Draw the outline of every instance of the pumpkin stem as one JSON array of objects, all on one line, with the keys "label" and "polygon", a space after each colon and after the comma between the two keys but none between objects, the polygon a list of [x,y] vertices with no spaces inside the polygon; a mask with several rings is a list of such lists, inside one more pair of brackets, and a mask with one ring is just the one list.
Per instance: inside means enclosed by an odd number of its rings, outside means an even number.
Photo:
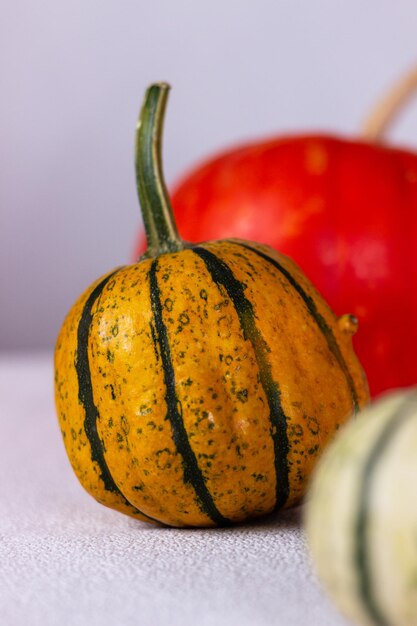
[{"label": "pumpkin stem", "polygon": [[175,252],[184,249],[184,244],[179,235],[164,180],[162,168],[161,149],[164,115],[170,86],[164,82],[152,85],[147,89],[138,122],[136,135],[135,159],[137,188],[147,240],[147,246],[146,257],[154,257],[164,253]]},{"label": "pumpkin stem", "polygon": [[416,93],[417,87],[417,67],[413,67],[406,75],[402,76],[400,80],[395,84],[391,88],[371,112],[362,127],[361,138],[365,140],[377,143],[382,143],[385,138],[386,132],[399,115],[401,114],[402,110]]}]

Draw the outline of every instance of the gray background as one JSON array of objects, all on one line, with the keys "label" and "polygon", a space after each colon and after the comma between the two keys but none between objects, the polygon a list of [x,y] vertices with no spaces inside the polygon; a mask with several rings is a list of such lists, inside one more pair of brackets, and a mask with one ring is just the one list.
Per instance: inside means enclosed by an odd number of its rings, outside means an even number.
[{"label": "gray background", "polygon": [[[133,171],[133,134],[140,102],[147,83],[165,79],[173,85],[167,118],[164,155],[167,181],[172,183],[188,166],[227,145],[267,134],[309,129],[356,133],[365,115],[389,85],[417,61],[417,3],[413,0],[212,0],[208,3],[188,0],[70,0],[2,0],[1,5],[0,36],[0,205],[1,209],[0,282],[1,305],[0,350],[51,348],[67,309],[90,282],[114,266],[130,261],[140,223]],[[417,104],[409,108],[391,134],[392,140],[417,146]]]}]

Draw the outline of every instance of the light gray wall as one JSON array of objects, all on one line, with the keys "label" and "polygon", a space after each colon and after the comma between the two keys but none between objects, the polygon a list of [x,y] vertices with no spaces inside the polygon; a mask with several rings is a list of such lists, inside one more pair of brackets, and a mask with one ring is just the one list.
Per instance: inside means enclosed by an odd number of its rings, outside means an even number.
[{"label": "light gray wall", "polygon": [[[417,3],[413,0],[215,0],[147,0],[2,0],[0,30],[0,195],[1,216],[0,275],[1,308],[0,345],[2,349],[51,347],[67,309],[94,278],[130,259],[140,222],[133,172],[133,134],[141,98],[148,83],[165,79],[173,85],[167,118],[165,141],[165,171],[170,182],[197,160],[233,142],[270,133],[312,128],[355,133],[364,115],[389,84],[417,60]],[[417,104],[413,105],[396,128],[392,138],[417,146]]]}]

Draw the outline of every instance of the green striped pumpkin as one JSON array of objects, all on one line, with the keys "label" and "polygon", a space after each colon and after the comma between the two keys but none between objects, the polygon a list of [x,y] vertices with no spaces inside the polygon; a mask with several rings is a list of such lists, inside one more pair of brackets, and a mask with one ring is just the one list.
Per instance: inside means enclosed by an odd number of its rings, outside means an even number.
[{"label": "green striped pumpkin", "polygon": [[55,394],[59,420],[68,456],[81,483],[99,502],[142,520],[177,526],[227,525],[297,503],[303,497],[307,480],[322,450],[348,416],[369,400],[366,379],[351,346],[356,321],[348,315],[337,318],[292,260],[256,243],[230,240],[188,245],[179,238],[162,178],[160,155],[160,134],[168,86],[155,84],[147,92],[137,135],[137,181],[148,241],[148,251],[136,264],[117,269],[93,284],[72,307],[60,331],[55,350]]},{"label": "green striped pumpkin", "polygon": [[335,601],[344,613],[360,624],[384,626],[417,626],[417,616],[417,389],[393,392],[384,396],[346,426],[326,452],[319,464],[312,483],[306,515],[307,534],[312,555],[319,576]]}]

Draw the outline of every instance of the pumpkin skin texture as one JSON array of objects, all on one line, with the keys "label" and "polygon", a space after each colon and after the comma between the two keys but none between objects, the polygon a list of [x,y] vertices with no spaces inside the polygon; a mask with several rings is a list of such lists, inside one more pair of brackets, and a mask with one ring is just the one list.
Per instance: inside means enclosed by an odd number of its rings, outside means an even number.
[{"label": "pumpkin skin texture", "polygon": [[[226,240],[207,244],[123,268],[94,284],[74,306],[63,326],[57,342],[55,361],[58,415],[68,454],[81,483],[98,501],[143,519],[137,511],[166,524],[205,526],[241,521],[301,501],[308,478],[321,452],[353,408],[367,402],[367,390],[363,372],[351,349],[351,328],[346,318],[337,319],[293,262],[266,247]],[[258,252],[281,265],[285,274]],[[113,477],[106,488],[105,473]],[[100,455],[93,455],[95,446],[101,449]]]},{"label": "pumpkin skin texture", "polygon": [[385,395],[344,428],[322,457],[312,483],[306,515],[307,537],[317,572],[331,596],[345,614],[359,624],[385,626],[415,626],[417,622],[417,590],[416,579],[417,545],[416,541],[417,513],[415,493],[417,466],[417,389],[413,388]]},{"label": "pumpkin skin texture", "polygon": [[57,341],[55,355],[55,383],[57,411],[69,459],[82,485],[101,503],[139,519],[174,526],[206,526],[227,525],[296,504],[304,495],[306,483],[320,453],[346,418],[369,400],[366,380],[350,343],[357,321],[350,315],[337,318],[296,265],[287,257],[258,244],[237,240],[214,241],[198,245],[186,244],[179,238],[164,188],[159,159],[161,126],[167,94],[167,85],[153,85],[147,93],[138,128],[137,167],[138,189],[148,236],[148,253],[136,264],[114,270],[92,285],[78,300],[66,318]]},{"label": "pumpkin skin texture", "polygon": [[[355,349],[365,369],[373,397],[390,388],[417,384],[417,363],[408,345],[417,345],[417,291],[412,289],[417,273],[417,155],[405,150],[325,135],[295,135],[256,142],[227,151],[191,170],[173,190],[172,203],[177,222],[185,239],[192,241],[233,236],[256,240],[270,246],[294,258],[336,313],[349,310],[358,318],[361,331],[354,340]],[[143,251],[143,237],[138,247]]]}]

